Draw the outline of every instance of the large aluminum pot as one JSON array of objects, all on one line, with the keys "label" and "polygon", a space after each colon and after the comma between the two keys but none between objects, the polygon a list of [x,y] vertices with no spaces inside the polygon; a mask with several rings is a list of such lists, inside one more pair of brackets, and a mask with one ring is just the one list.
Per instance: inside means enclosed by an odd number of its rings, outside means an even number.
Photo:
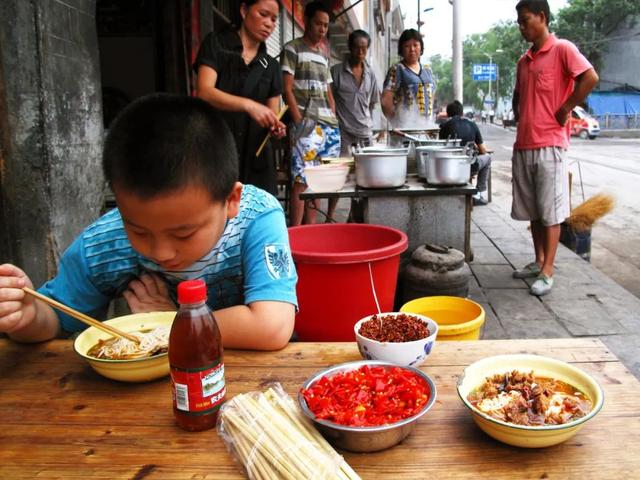
[{"label": "large aluminum pot", "polygon": [[472,156],[447,151],[445,149],[434,151],[430,153],[427,164],[427,183],[434,185],[464,185],[468,183],[470,178],[470,167],[474,160]]},{"label": "large aluminum pot", "polygon": [[452,146],[448,146],[445,144],[435,144],[437,145],[421,146],[416,148],[418,177],[427,179],[427,174],[429,157],[432,152],[444,150],[451,153],[457,154],[461,154],[465,153],[465,149],[462,147]]},{"label": "large aluminum pot", "polygon": [[356,183],[359,187],[368,188],[393,188],[402,186],[405,182],[407,173],[407,149],[403,148],[396,149],[390,148],[385,149],[383,148],[369,147],[353,153],[355,159],[356,169]]}]

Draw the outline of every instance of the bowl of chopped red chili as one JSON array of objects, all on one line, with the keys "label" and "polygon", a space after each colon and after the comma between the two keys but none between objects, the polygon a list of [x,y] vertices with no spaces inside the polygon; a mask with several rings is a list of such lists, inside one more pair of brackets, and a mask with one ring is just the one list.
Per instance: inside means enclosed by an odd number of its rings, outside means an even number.
[{"label": "bowl of chopped red chili", "polygon": [[436,322],[428,317],[416,314],[400,312],[376,314],[366,317],[357,322],[354,327],[356,339],[360,353],[365,359],[385,361],[404,366],[418,366],[423,363],[430,354],[435,343],[438,330],[438,326]]},{"label": "bowl of chopped red chili", "polygon": [[416,368],[399,366],[386,362],[364,360],[337,365],[318,372],[306,380],[298,395],[298,400],[304,414],[312,420],[319,431],[336,447],[354,452],[371,452],[386,449],[398,444],[408,436],[418,421],[434,404],[436,397],[436,386],[428,376]]}]

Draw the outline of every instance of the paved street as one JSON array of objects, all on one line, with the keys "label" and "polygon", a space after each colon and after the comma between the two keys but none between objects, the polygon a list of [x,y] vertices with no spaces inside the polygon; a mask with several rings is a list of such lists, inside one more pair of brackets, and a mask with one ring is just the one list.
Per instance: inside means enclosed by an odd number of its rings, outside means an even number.
[{"label": "paved street", "polygon": [[[603,192],[613,194],[617,202],[615,209],[595,225],[592,232],[592,264],[635,295],[640,298],[640,196],[638,192],[640,185],[640,139],[600,138],[593,140],[582,140],[574,136],[569,151],[570,169],[573,173],[573,184],[572,207],[578,206],[583,200],[582,190],[586,199],[597,193]],[[512,130],[505,130],[501,126],[481,126],[487,147],[495,150],[493,157],[493,201],[505,209],[510,208],[511,196],[511,150],[515,135]],[[583,188],[580,183],[581,172]]]}]

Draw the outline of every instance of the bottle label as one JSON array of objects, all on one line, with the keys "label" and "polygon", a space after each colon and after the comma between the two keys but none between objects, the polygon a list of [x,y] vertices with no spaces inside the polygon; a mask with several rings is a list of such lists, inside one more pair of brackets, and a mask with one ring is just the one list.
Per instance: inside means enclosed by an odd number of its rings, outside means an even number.
[{"label": "bottle label", "polygon": [[222,362],[217,361],[210,365],[200,368],[185,369],[171,366],[171,376],[173,391],[173,403],[175,408],[186,413],[197,415],[202,415],[210,413],[218,409],[223,401],[225,394],[224,366]]}]

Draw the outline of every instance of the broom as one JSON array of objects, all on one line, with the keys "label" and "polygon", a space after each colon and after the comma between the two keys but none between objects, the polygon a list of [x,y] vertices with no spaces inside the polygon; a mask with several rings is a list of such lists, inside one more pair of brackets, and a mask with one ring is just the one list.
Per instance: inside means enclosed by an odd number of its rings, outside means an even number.
[{"label": "broom", "polygon": [[596,221],[611,211],[615,205],[615,201],[612,195],[600,193],[588,199],[572,210],[569,217],[566,221],[575,232],[584,232],[589,230]]}]

